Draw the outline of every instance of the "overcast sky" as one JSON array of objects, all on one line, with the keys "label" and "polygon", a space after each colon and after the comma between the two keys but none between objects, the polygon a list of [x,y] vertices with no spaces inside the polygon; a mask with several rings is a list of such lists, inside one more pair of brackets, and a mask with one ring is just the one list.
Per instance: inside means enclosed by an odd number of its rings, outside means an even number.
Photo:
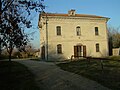
[{"label": "overcast sky", "polygon": [[[73,9],[77,10],[76,11],[76,13],[81,14],[86,14],[97,15],[107,17],[111,18],[110,19],[108,23],[108,25],[114,26],[115,27],[119,27],[120,25],[120,0],[44,0],[44,3],[46,6],[45,12],[56,13],[68,13],[68,10]],[[31,42],[33,43],[35,47],[39,48],[40,45],[38,44],[40,43],[39,39],[40,33],[39,35],[39,30],[36,29],[36,32],[34,36],[34,40]],[[38,17],[36,14],[36,17],[34,21],[34,25],[36,23],[37,26],[38,24]]]}]

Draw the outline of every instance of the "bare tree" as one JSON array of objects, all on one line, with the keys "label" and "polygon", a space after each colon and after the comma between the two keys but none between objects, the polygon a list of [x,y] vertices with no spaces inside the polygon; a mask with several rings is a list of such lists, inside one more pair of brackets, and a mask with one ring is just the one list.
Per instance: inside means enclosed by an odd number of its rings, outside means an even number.
[{"label": "bare tree", "polygon": [[28,44],[25,48],[26,54],[27,52],[28,57],[34,56],[35,50],[35,49],[32,44]]},{"label": "bare tree", "polygon": [[116,28],[111,26],[108,27],[108,31],[109,43],[109,54],[112,55],[112,48],[119,48],[120,46],[120,30],[119,32],[120,28],[120,27]]}]

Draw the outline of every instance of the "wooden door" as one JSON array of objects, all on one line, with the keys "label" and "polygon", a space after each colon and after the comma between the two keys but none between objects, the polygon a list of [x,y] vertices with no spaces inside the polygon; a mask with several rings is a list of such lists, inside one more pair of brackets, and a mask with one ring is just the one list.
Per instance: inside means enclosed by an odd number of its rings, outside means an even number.
[{"label": "wooden door", "polygon": [[74,57],[77,57],[77,46],[74,46]]},{"label": "wooden door", "polygon": [[82,50],[81,46],[74,46],[74,57],[79,57],[83,54],[81,54],[81,48]]},{"label": "wooden door", "polygon": [[82,46],[77,46],[77,50],[78,48],[77,52],[78,50],[77,55],[79,57],[83,56],[82,55],[82,52],[81,54],[82,50]]},{"label": "wooden door", "polygon": [[83,57],[86,57],[86,46],[83,46]]},{"label": "wooden door", "polygon": [[45,59],[45,46],[42,46],[41,49],[41,58],[44,59]]}]

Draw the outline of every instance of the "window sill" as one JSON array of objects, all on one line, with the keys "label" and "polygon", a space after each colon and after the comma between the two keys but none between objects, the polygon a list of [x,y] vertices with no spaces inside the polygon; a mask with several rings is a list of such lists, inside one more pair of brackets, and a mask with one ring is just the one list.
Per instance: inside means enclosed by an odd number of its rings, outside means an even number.
[{"label": "window sill", "polygon": [[75,35],[78,36],[82,36],[80,35]]},{"label": "window sill", "polygon": [[96,51],[96,53],[99,53],[101,51]]},{"label": "window sill", "polygon": [[75,35],[77,36],[81,36],[81,34],[79,35]]},{"label": "window sill", "polygon": [[62,53],[56,53],[59,55],[64,54]]},{"label": "window sill", "polygon": [[61,35],[55,35],[58,36],[63,36]]}]

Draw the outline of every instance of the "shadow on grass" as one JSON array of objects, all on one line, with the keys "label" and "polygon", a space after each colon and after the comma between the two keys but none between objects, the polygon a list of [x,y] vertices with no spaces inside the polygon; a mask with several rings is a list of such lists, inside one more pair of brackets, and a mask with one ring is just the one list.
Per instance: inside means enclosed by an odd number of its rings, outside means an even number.
[{"label": "shadow on grass", "polygon": [[0,61],[0,90],[40,90],[36,83],[35,84],[34,76],[28,69],[28,68],[21,64],[16,62]]},{"label": "shadow on grass", "polygon": [[41,61],[43,59],[37,58],[32,58],[29,60],[37,61]]},{"label": "shadow on grass", "polygon": [[104,69],[102,70],[100,63],[100,61],[96,60],[91,60],[88,64],[87,60],[81,60],[79,61],[74,61],[67,63],[63,63],[57,64],[61,69],[71,72],[81,75],[88,78],[96,81],[104,86],[105,86],[114,90],[120,90],[120,75],[119,77],[120,73],[120,62],[118,61],[113,60],[103,61]]}]

